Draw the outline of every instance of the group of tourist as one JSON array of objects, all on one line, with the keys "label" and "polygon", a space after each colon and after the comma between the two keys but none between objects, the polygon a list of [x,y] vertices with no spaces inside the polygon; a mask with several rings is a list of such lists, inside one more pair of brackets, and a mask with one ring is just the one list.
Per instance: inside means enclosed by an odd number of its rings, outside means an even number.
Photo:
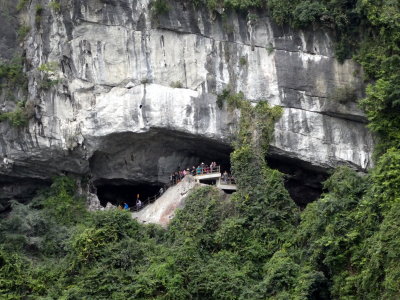
[{"label": "group of tourist", "polygon": [[[190,169],[188,168],[171,173],[169,177],[170,185],[174,185],[180,182],[186,175],[190,175],[194,176],[198,175],[209,174],[217,172],[220,172],[220,169],[216,162],[212,162],[208,165],[203,163],[203,162],[196,167],[194,166]],[[221,177],[223,183],[227,184],[234,183],[234,178],[226,170]],[[135,210],[140,210],[144,206],[142,202],[139,198],[138,194],[135,205],[133,208]],[[125,201],[122,205],[118,205],[118,209],[123,210],[130,210],[129,206]],[[158,197],[164,193],[165,189],[161,187],[157,196]]]},{"label": "group of tourist", "polygon": [[170,174],[169,179],[171,185],[174,185],[180,182],[186,175],[190,175],[194,176],[199,175],[212,173],[218,171],[217,164],[216,162],[211,162],[211,164],[207,165],[202,162],[202,163],[197,166],[199,167],[192,166],[192,169],[188,168],[174,172]]},{"label": "group of tourist", "polygon": [[[124,201],[123,205],[124,206],[120,205],[119,204],[117,208],[120,210],[130,210],[130,209],[129,205],[125,202]],[[141,200],[138,198],[137,197],[135,208],[136,210],[140,210],[141,209],[143,205]]]}]

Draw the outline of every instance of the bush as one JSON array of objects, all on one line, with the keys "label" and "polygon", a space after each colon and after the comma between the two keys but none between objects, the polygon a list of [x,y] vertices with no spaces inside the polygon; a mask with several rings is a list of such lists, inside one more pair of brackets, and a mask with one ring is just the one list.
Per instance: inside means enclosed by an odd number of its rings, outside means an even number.
[{"label": "bush", "polygon": [[224,89],[222,93],[217,95],[217,102],[216,100],[217,105],[219,108],[220,109],[224,108],[223,107],[223,105],[227,98],[230,94],[230,90],[228,89]]},{"label": "bush", "polygon": [[243,101],[245,101],[243,92],[240,92],[236,94],[232,93],[230,89],[224,89],[222,93],[218,95],[217,96],[217,105],[221,110],[224,102],[226,102],[229,109],[237,109],[241,108]]},{"label": "bush", "polygon": [[268,53],[268,55],[271,55],[274,51],[275,50],[272,43],[269,43],[266,48],[266,49]]},{"label": "bush", "polygon": [[28,125],[29,120],[31,116],[31,112],[27,109],[25,102],[18,102],[17,106],[15,110],[11,112],[1,113],[0,116],[0,122],[3,121],[7,120],[9,121],[11,126],[16,127],[23,127]]},{"label": "bush", "polygon": [[76,196],[76,189],[77,187],[75,181],[69,177],[64,176],[55,178],[51,186],[50,190],[46,193],[46,198],[43,203],[45,209],[51,217],[59,223],[65,225],[69,225],[79,223],[83,218],[87,217],[87,212],[85,206],[85,201],[83,198]]},{"label": "bush", "polygon": [[294,25],[298,26],[299,27],[304,27],[311,24],[315,23],[319,21],[321,16],[328,12],[326,8],[323,4],[318,2],[303,1],[297,5],[293,13],[294,17],[295,15],[294,21]]},{"label": "bush", "polygon": [[55,73],[58,68],[58,63],[56,62],[49,62],[47,63],[41,64],[38,68],[37,67],[38,71],[48,74],[50,74]]},{"label": "bush", "polygon": [[53,1],[49,2],[49,7],[55,12],[60,12],[61,10],[61,3],[57,1]]},{"label": "bush", "polygon": [[26,88],[27,83],[27,79],[25,74],[23,70],[23,63],[22,58],[18,57],[13,59],[9,63],[0,62],[0,78],[1,88],[10,88],[10,89],[19,87]]},{"label": "bush", "polygon": [[151,2],[151,10],[153,17],[155,17],[168,13],[170,9],[170,7],[166,1],[167,0],[155,0]]},{"label": "bush", "polygon": [[25,8],[28,2],[28,0],[19,0],[16,7],[18,11],[19,11]]},{"label": "bush", "polygon": [[247,58],[245,57],[240,57],[239,62],[240,66],[242,66],[242,67],[246,65],[247,65]]},{"label": "bush", "polygon": [[36,27],[39,27],[41,22],[41,17],[43,12],[43,8],[42,5],[38,4],[35,7],[35,23]]},{"label": "bush", "polygon": [[179,81],[175,81],[177,82],[171,82],[170,85],[172,88],[183,88],[183,84]]},{"label": "bush", "polygon": [[0,249],[0,295],[2,299],[18,299],[27,298],[31,294],[34,287],[33,280],[30,275],[30,265],[27,260],[23,258],[18,254],[5,252],[4,250]]},{"label": "bush", "polygon": [[60,80],[56,79],[51,79],[47,77],[44,78],[44,79],[40,81],[40,88],[44,90],[48,90],[53,87],[59,84],[60,82]]},{"label": "bush", "polygon": [[18,32],[17,32],[19,40],[22,41],[23,41],[31,29],[29,26],[28,26],[23,25],[18,28]]}]

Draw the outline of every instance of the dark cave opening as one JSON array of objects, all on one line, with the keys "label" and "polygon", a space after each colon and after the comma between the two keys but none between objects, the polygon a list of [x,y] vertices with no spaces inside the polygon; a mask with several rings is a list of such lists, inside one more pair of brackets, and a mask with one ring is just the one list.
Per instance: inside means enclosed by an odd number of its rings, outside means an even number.
[{"label": "dark cave opening", "polygon": [[[185,169],[191,170],[202,163],[208,165],[214,161],[221,167],[221,174],[225,171],[230,173],[230,154],[232,149],[228,144],[205,138],[200,138],[191,134],[158,129],[154,129],[144,134],[126,133],[112,134],[105,139],[90,159],[90,167],[100,201],[103,206],[108,202],[118,205],[126,202],[130,206],[135,204],[137,193],[142,201],[157,194],[162,186],[169,183],[169,176],[174,172]],[[285,186],[292,198],[299,207],[303,208],[309,203],[319,198],[322,193],[322,182],[328,177],[327,170],[314,166],[299,159],[293,159],[286,156],[272,153],[267,159],[270,167],[278,170],[285,174]]]},{"label": "dark cave opening", "polygon": [[231,147],[226,144],[206,138],[200,138],[190,134],[158,129],[153,129],[148,132],[138,134],[129,132],[114,134],[107,136],[98,147],[97,151],[93,154],[89,161],[91,173],[98,197],[102,206],[106,206],[107,202],[117,206],[125,202],[130,206],[135,205],[137,194],[139,194],[142,202],[158,193],[161,188],[170,183],[170,175],[180,170],[196,168],[202,163],[209,165],[214,161],[221,168],[221,172],[230,171],[230,157]]},{"label": "dark cave opening", "polygon": [[104,208],[108,202],[116,206],[120,205],[123,206],[126,202],[130,208],[136,206],[136,202],[137,196],[143,202],[150,197],[157,195],[162,187],[165,185],[161,183],[144,183],[130,182],[123,180],[117,180],[102,180],[95,183],[97,191],[97,195],[100,201],[100,203]]},{"label": "dark cave opening", "polygon": [[294,202],[301,208],[305,208],[308,204],[318,199],[321,195],[323,191],[323,187],[322,183],[330,176],[327,171],[321,168],[314,167],[304,162],[298,160],[285,157],[279,157],[275,156],[273,157],[268,157],[268,163],[271,168],[276,169],[285,174],[285,180],[284,184]]},{"label": "dark cave opening", "polygon": [[[318,199],[321,195],[323,191],[322,182],[326,180],[329,175],[325,172],[305,167],[296,162],[286,159],[269,158],[268,161],[270,167],[278,170],[285,174],[285,186],[292,198],[299,207],[303,208],[308,204]],[[94,182],[96,188],[98,197],[102,206],[105,207],[108,202],[117,206],[127,203],[129,207],[135,206],[137,195],[142,202],[148,198],[157,195],[161,188],[166,189],[167,178],[161,182],[154,183],[138,182],[133,182],[123,179],[115,179],[109,180],[101,179]],[[221,167],[221,174],[226,170],[230,172],[230,167],[229,158],[216,161]],[[214,185],[217,183],[212,180],[204,183]],[[202,162],[209,164],[209,160],[199,160],[199,164]],[[176,170],[185,168],[190,166],[177,166]]]}]

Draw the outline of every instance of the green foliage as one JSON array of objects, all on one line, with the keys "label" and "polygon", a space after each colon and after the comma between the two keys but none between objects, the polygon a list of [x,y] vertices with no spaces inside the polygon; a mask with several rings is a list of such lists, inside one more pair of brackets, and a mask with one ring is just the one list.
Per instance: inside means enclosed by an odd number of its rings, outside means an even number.
[{"label": "green foliage", "polygon": [[53,87],[59,84],[60,82],[60,80],[56,79],[51,79],[47,77],[44,78],[44,79],[40,81],[40,88],[44,90],[48,90]]},{"label": "green foliage", "polygon": [[42,64],[36,69],[42,73],[43,78],[40,82],[40,88],[44,90],[48,90],[54,86],[58,85],[60,83],[60,79],[53,79],[56,78],[55,74],[58,68],[59,67],[57,62],[49,62],[47,63]]},{"label": "green foliage", "polygon": [[272,43],[269,43],[266,48],[266,49],[268,53],[268,55],[270,55],[274,52],[274,48]]},{"label": "green foliage", "polygon": [[170,85],[172,88],[183,88],[183,84],[179,81],[175,81],[177,82],[171,82]]},{"label": "green foliage", "polygon": [[280,25],[284,24],[285,23],[289,23],[292,17],[292,12],[294,11],[295,7],[297,1],[289,1],[275,0],[271,0],[269,3],[269,7],[272,18]]},{"label": "green foliage", "polygon": [[49,7],[55,12],[60,12],[61,10],[61,3],[57,1],[53,1],[49,2]]},{"label": "green foliage", "polygon": [[55,72],[58,68],[58,63],[56,62],[50,62],[42,64],[36,69],[44,73],[51,74]]},{"label": "green foliage", "polygon": [[372,131],[377,133],[380,138],[380,146],[378,154],[380,154],[386,149],[392,147],[400,147],[400,119],[399,114],[400,108],[400,104],[399,100],[400,94],[398,96],[400,85],[400,76],[397,74],[391,76],[378,79],[376,83],[367,87],[367,97],[360,102],[361,106],[365,109],[369,120],[369,127]]},{"label": "green foliage", "polygon": [[294,25],[298,26],[299,27],[303,27],[317,22],[320,21],[321,17],[327,13],[327,10],[323,3],[307,1],[301,1],[296,7],[293,12],[293,15],[296,16],[294,20]]},{"label": "green foliage", "polygon": [[242,65],[242,67],[246,65],[247,65],[248,61],[247,63],[247,58],[242,56],[241,58],[240,56],[239,63],[241,67]]},{"label": "green foliage", "polygon": [[[13,202],[11,212],[0,220],[0,298],[9,299],[288,299],[398,299],[400,294],[400,253],[400,133],[399,110],[400,97],[399,2],[392,0],[375,1],[369,0],[352,1],[338,0],[305,1],[273,0],[269,1],[195,0],[196,5],[205,4],[211,9],[229,8],[243,10],[268,8],[273,18],[280,24],[305,27],[315,23],[333,28],[338,35],[336,56],[343,61],[358,47],[357,59],[363,67],[368,81],[367,96],[361,103],[370,122],[369,127],[380,136],[379,158],[370,174],[362,176],[347,167],[339,167],[324,184],[324,195],[300,212],[294,204],[284,186],[284,178],[281,173],[268,167],[265,159],[272,136],[274,124],[282,114],[282,107],[271,107],[263,100],[254,105],[246,100],[243,93],[233,93],[228,88],[216,97],[219,108],[238,109],[241,116],[231,155],[232,170],[239,190],[229,197],[210,187],[201,187],[187,197],[185,207],[177,212],[168,229],[138,224],[127,212],[117,210],[87,213],[83,199],[77,196],[75,181],[66,177],[55,179],[51,187],[26,205]],[[18,84],[22,68],[22,63],[0,66],[1,84]],[[354,100],[354,91],[346,87],[335,91],[331,98],[342,103]],[[47,77],[57,70],[46,63],[38,68]],[[361,23],[366,31],[357,36],[363,41],[358,44],[355,33]],[[159,13],[166,13],[164,1],[158,1],[160,6]]]},{"label": "green foliage", "polygon": [[398,295],[400,216],[400,152],[393,148],[383,156],[370,176],[361,176],[346,167],[338,168],[324,184],[325,193],[322,198],[311,204],[300,214],[284,187],[282,174],[266,166],[263,143],[252,138],[250,132],[269,140],[262,133],[264,126],[258,120],[276,120],[280,115],[265,103],[253,107],[245,102],[240,105],[242,120],[240,134],[232,154],[232,166],[239,190],[230,197],[222,196],[220,191],[210,186],[198,188],[188,196],[184,209],[178,210],[167,231],[155,226],[139,225],[128,212],[116,210],[87,213],[83,208],[83,201],[75,196],[75,181],[67,177],[56,178],[48,191],[43,192],[28,205],[13,203],[12,210],[8,217],[0,221],[0,294],[13,299],[24,297],[62,299],[155,299],[342,299],[393,299]]},{"label": "green foliage", "polygon": [[0,249],[0,295],[2,299],[20,299],[26,297],[30,295],[33,287],[33,279],[29,275],[26,268],[29,263],[19,255],[14,253],[3,251],[5,250]]},{"label": "green foliage", "polygon": [[150,3],[151,7],[151,10],[153,17],[161,16],[161,15],[169,13],[170,7],[166,0],[155,0]]},{"label": "green foliage", "polygon": [[[387,202],[391,205],[392,201],[397,201],[400,197],[400,150],[393,148],[391,148],[381,157],[375,169],[372,173],[372,177],[375,186],[373,190],[374,194],[374,197],[380,198],[383,201]],[[385,207],[385,203],[381,202],[381,207]]]},{"label": "green foliage", "polygon": [[228,8],[243,10],[246,10],[250,8],[262,7],[264,1],[260,0],[224,0],[222,4]]},{"label": "green foliage", "polygon": [[30,32],[31,28],[29,26],[23,25],[18,28],[18,32],[17,32],[19,40],[22,41],[23,41],[29,32]]},{"label": "green foliage", "polygon": [[15,110],[10,112],[0,113],[0,122],[3,121],[8,120],[11,126],[16,127],[23,127],[27,125],[31,116],[30,117],[30,113],[28,109],[26,109],[25,102],[18,102]]},{"label": "green foliage", "polygon": [[217,102],[216,100],[217,106],[220,108],[218,109],[222,109],[223,107],[224,102],[226,101],[227,97],[229,97],[230,93],[230,90],[228,89],[224,89],[222,93],[218,95],[217,96]]},{"label": "green foliage", "polygon": [[39,27],[42,19],[43,7],[41,4],[36,4],[35,9],[35,23],[36,27]]},{"label": "green foliage", "polygon": [[398,17],[400,14],[400,4],[394,1],[388,0],[377,2],[366,0],[361,2],[361,7],[367,16],[368,21],[372,24],[371,37],[364,40],[359,53],[355,58],[360,62],[364,69],[368,78],[375,80],[367,88],[367,97],[361,101],[361,105],[366,112],[369,122],[369,128],[379,136],[380,142],[377,148],[377,156],[383,154],[388,148],[395,147],[398,149],[400,145],[400,138],[399,134],[400,124],[400,117],[399,113],[400,105],[400,76],[398,72],[400,65],[400,24]]},{"label": "green foliage", "polygon": [[1,88],[8,88],[13,89],[11,88],[21,87],[25,88],[27,83],[27,79],[25,74],[23,71],[23,63],[21,58],[13,58],[9,63],[0,62],[0,78]]},{"label": "green foliage", "polygon": [[16,7],[18,11],[19,11],[25,8],[28,2],[28,0],[19,0]]},{"label": "green foliage", "polygon": [[54,179],[54,181],[43,203],[44,208],[53,219],[58,223],[67,225],[77,223],[81,219],[86,217],[85,203],[83,199],[76,196],[76,185],[75,181],[71,178],[67,177],[59,177]]},{"label": "green foliage", "polygon": [[228,34],[233,34],[235,32],[235,28],[233,24],[232,25],[232,20],[230,20],[227,14],[223,14],[222,17],[222,24],[224,31]]},{"label": "green foliage", "polygon": [[226,100],[229,108],[236,108],[241,110],[241,115],[239,129],[236,135],[234,143],[235,150],[243,146],[253,145],[253,150],[257,152],[257,155],[265,156],[272,138],[272,134],[275,122],[281,117],[283,110],[280,106],[270,107],[266,101],[259,101],[256,106],[253,107],[249,101],[245,101],[243,92],[239,92],[238,94],[228,94]]},{"label": "green foliage", "polygon": [[243,92],[240,92],[236,94],[232,93],[230,89],[224,89],[222,93],[217,96],[217,105],[221,110],[223,106],[224,101],[225,103],[226,101],[228,109],[232,110],[241,108],[242,104],[246,101],[245,100]]},{"label": "green foliage", "polygon": [[11,252],[16,251],[35,254],[49,255],[50,256],[59,252],[64,253],[65,240],[69,235],[69,234],[65,227],[61,226],[48,217],[45,211],[36,209],[33,204],[27,205],[19,204],[15,202],[12,205],[13,210],[6,220],[0,223],[0,235],[3,241],[3,245],[4,249]]}]

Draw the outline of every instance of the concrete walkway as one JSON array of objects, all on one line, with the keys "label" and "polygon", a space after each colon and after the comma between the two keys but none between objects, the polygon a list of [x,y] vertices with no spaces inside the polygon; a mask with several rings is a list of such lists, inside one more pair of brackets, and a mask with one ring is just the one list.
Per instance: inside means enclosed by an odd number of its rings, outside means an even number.
[{"label": "concrete walkway", "polygon": [[158,224],[166,228],[170,221],[173,217],[177,208],[183,207],[184,199],[188,196],[188,192],[191,190],[201,186],[202,184],[196,182],[193,176],[187,175],[183,180],[174,186],[169,188],[153,203],[147,205],[139,211],[132,213],[132,217],[142,223],[151,223]]},{"label": "concrete walkway", "polygon": [[236,191],[237,189],[236,184],[231,180],[223,180],[222,175],[220,172],[215,172],[213,173],[207,173],[194,176],[195,181],[201,183],[210,184],[210,183],[214,185],[218,188],[225,191]]},{"label": "concrete walkway", "polygon": [[166,228],[173,217],[177,208],[183,207],[184,200],[187,196],[189,191],[206,184],[213,185],[223,191],[236,191],[236,185],[232,182],[223,180],[218,167],[218,172],[200,174],[195,176],[187,175],[177,184],[169,188],[159,197],[154,196],[155,202],[147,204],[146,202],[144,207],[138,211],[132,213],[132,217],[142,223],[151,223],[158,224]]}]

